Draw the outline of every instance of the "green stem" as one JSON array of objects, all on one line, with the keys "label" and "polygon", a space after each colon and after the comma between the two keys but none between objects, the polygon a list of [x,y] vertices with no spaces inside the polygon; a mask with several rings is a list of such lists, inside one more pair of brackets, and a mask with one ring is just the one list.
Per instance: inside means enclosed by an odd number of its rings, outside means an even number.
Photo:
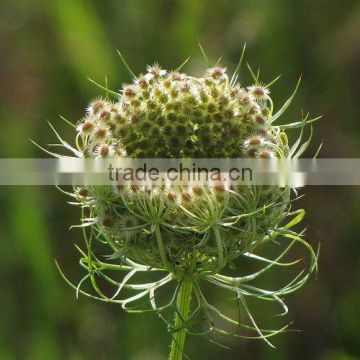
[{"label": "green stem", "polygon": [[[187,280],[183,280],[181,284],[180,289],[177,296],[177,307],[181,317],[176,312],[175,319],[175,326],[180,327],[184,324],[183,320],[187,320],[189,314],[190,308],[192,289],[192,282]],[[169,356],[169,360],[183,360],[183,352],[185,343],[186,333],[186,329],[184,328],[173,335],[173,339],[171,345],[171,351]]]},{"label": "green stem", "polygon": [[157,224],[155,228],[155,233],[158,247],[161,259],[163,263],[163,266],[168,270],[172,269],[171,268],[171,266],[167,258],[167,257],[163,243],[162,237],[160,229],[160,226]]},{"label": "green stem", "polygon": [[223,243],[218,225],[215,228],[214,226],[214,231],[216,242],[218,253],[218,265],[216,271],[215,269],[215,273],[218,273],[224,266],[224,248]]}]

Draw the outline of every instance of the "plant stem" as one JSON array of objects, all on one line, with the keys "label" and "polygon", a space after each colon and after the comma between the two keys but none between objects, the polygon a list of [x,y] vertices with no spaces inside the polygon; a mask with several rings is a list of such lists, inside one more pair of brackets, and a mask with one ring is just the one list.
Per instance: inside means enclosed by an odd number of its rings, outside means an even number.
[{"label": "plant stem", "polygon": [[[181,317],[176,312],[175,319],[175,327],[181,327],[185,321],[182,320],[187,320],[189,314],[190,308],[192,289],[192,282],[188,280],[184,279],[181,284],[180,289],[177,296],[177,307]],[[173,334],[173,339],[171,345],[171,349],[169,357],[169,360],[183,360],[183,351],[185,343],[186,331],[185,328]]]},{"label": "plant stem", "polygon": [[161,232],[160,230],[160,226],[157,224],[155,228],[155,233],[158,247],[161,259],[163,263],[163,267],[164,265],[169,271],[171,268],[170,264],[167,258],[163,243],[162,238]]},{"label": "plant stem", "polygon": [[216,226],[214,229],[214,231],[216,242],[218,253],[218,266],[215,272],[216,273],[218,273],[224,266],[224,251],[223,244],[220,232],[218,227]]}]

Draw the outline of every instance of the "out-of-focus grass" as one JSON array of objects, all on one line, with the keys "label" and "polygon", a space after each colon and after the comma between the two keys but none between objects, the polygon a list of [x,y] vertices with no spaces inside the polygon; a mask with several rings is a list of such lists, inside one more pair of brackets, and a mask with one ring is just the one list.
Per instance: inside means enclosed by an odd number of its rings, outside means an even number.
[{"label": "out-of-focus grass", "polygon": [[115,62],[114,50],[111,46],[102,23],[92,2],[85,0],[55,0],[50,2],[45,1],[51,19],[53,19],[56,31],[56,37],[55,41],[58,41],[61,50],[62,60],[67,62],[74,68],[74,76],[79,76],[83,78],[90,76],[102,81],[106,76],[117,73],[117,66]]},{"label": "out-of-focus grass", "polygon": [[[188,68],[198,73],[203,65],[196,41],[201,40],[214,64],[221,55],[225,66],[235,65],[244,42],[248,42],[248,60],[256,68],[260,65],[265,82],[282,72],[283,77],[272,89],[279,105],[291,91],[300,73],[304,74],[303,84],[293,106],[285,115],[292,121],[300,114],[300,104],[315,115],[324,114],[326,119],[317,125],[315,142],[325,138],[324,156],[359,156],[360,126],[357,122],[360,72],[358,37],[360,9],[357,1],[330,0],[317,2],[291,2],[284,0],[274,3],[263,0],[245,3],[239,0],[228,2],[177,0],[92,0],[16,1],[3,0],[0,15],[0,110],[2,137],[0,144],[1,156],[44,156],[28,143],[28,137],[43,143],[53,141],[44,121],[48,118],[71,139],[72,131],[55,118],[61,112],[74,121],[81,116],[88,100],[100,92],[86,81],[87,75],[101,83],[108,74],[110,86],[116,90],[128,79],[115,52],[119,47],[137,72],[144,71],[145,64],[157,61],[173,69],[191,54],[192,60]],[[126,315],[116,307],[93,303],[85,299],[76,300],[73,292],[67,288],[55,271],[52,260],[55,255],[74,281],[82,278],[72,243],[81,239],[79,231],[68,232],[67,227],[77,221],[75,210],[63,204],[67,199],[49,188],[1,188],[0,246],[0,359],[90,359],[160,359],[167,353],[168,335],[159,320],[152,316]],[[190,339],[188,351],[196,359],[235,359],[239,358],[272,359],[321,359],[348,360],[360,358],[358,337],[360,296],[357,290],[359,274],[359,190],[354,188],[340,189],[308,189],[303,204],[308,210],[309,239],[322,242],[319,279],[288,299],[291,311],[288,321],[295,320],[295,328],[304,329],[303,333],[290,333],[275,340],[278,350],[274,352],[259,342],[231,343],[232,351],[223,350],[200,339]],[[261,311],[256,317],[260,322],[268,317]],[[280,276],[268,280],[281,284]],[[243,73],[241,81],[250,78]]]}]

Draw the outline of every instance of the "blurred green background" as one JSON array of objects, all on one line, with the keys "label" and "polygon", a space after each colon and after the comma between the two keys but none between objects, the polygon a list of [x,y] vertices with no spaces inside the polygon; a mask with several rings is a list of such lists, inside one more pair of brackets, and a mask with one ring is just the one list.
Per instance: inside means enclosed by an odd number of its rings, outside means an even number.
[{"label": "blurred green background", "polygon": [[[300,74],[304,74],[302,86],[292,107],[286,113],[282,121],[298,120],[302,109],[325,117],[317,124],[314,146],[324,140],[323,157],[360,157],[360,103],[360,4],[358,0],[278,1],[151,0],[1,0],[0,13],[0,157],[44,157],[27,139],[32,138],[43,144],[54,141],[45,121],[50,120],[70,141],[74,134],[56,115],[61,114],[75,122],[82,115],[89,100],[99,94],[98,90],[86,80],[87,75],[100,82],[108,75],[110,88],[119,89],[122,83],[129,80],[114,50],[121,48],[136,73],[144,71],[145,65],[156,61],[168,68],[175,68],[189,55],[192,59],[186,70],[199,75],[203,64],[197,45],[197,38],[201,41],[214,63],[221,56],[224,65],[233,70],[244,42],[248,44],[247,60],[255,67],[261,66],[263,80],[268,82],[281,72],[283,78],[271,89],[276,103],[279,107],[292,90]],[[74,292],[65,284],[56,271],[53,260],[57,258],[70,279],[79,280],[83,274],[77,263],[77,256],[73,243],[81,243],[80,231],[67,229],[79,220],[78,210],[66,204],[67,198],[51,187],[1,187],[0,192],[1,209],[0,224],[0,359],[100,359],[161,360],[167,357],[169,337],[163,324],[154,315],[128,315],[116,306],[98,303],[82,298],[76,300]],[[272,350],[262,342],[226,341],[233,350],[225,350],[198,338],[189,339],[186,349],[192,359],[296,359],[343,360],[360,359],[360,192],[358,187],[307,187],[305,199],[297,205],[307,209],[308,240],[315,245],[321,241],[320,273],[307,286],[288,298],[290,313],[287,320],[296,322],[293,326],[304,331],[282,335],[273,340],[278,350]],[[274,276],[271,283],[281,285],[281,276]],[[259,312],[259,321],[271,315]],[[250,80],[244,69],[242,79]]]}]

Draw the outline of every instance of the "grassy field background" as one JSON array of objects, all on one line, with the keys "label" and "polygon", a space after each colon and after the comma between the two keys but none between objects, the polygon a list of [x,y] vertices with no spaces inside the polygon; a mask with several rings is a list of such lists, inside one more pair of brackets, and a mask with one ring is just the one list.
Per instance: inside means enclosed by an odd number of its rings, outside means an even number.
[{"label": "grassy field background", "polygon": [[[45,120],[49,120],[70,140],[74,134],[57,116],[61,114],[75,122],[81,117],[89,100],[99,94],[99,90],[88,82],[87,76],[101,82],[108,75],[110,88],[117,89],[129,79],[116,54],[118,48],[125,54],[135,73],[143,72],[146,65],[156,61],[168,68],[175,68],[191,55],[191,61],[185,70],[199,75],[204,65],[196,41],[201,40],[213,63],[222,55],[222,64],[233,70],[244,43],[248,45],[247,60],[255,67],[261,67],[263,81],[269,81],[280,73],[283,78],[271,89],[276,103],[279,107],[293,89],[299,76],[303,73],[303,83],[292,107],[284,115],[283,122],[300,119],[302,109],[314,115],[325,115],[316,127],[313,150],[324,140],[322,157],[360,157],[359,87],[360,79],[360,4],[358,0],[278,1],[138,0],[1,0],[0,15],[0,157],[43,157],[42,153],[30,143],[29,137],[43,144],[52,142],[53,138]],[[74,360],[91,359],[164,360],[168,351],[168,335],[163,325],[154,315],[127,315],[116,306],[96,303],[83,298],[76,300],[74,292],[60,279],[52,259],[57,258],[70,277],[77,281],[82,275],[73,243],[82,241],[79,230],[68,231],[69,226],[78,222],[78,210],[66,204],[67,198],[51,187],[0,187],[0,359],[63,359]],[[187,349],[193,359],[294,359],[345,360],[360,359],[359,331],[360,327],[360,192],[358,187],[307,187],[306,196],[298,205],[307,208],[307,237],[312,244],[322,243],[319,276],[300,291],[289,297],[290,314],[287,320],[296,322],[294,327],[304,331],[281,335],[274,341],[278,349],[274,351],[261,342],[226,342],[233,350],[224,350],[202,339],[192,338]],[[281,284],[281,275],[270,280],[275,284]],[[267,318],[267,314],[258,310],[260,321]],[[245,82],[251,79],[244,70],[241,75]]]}]

